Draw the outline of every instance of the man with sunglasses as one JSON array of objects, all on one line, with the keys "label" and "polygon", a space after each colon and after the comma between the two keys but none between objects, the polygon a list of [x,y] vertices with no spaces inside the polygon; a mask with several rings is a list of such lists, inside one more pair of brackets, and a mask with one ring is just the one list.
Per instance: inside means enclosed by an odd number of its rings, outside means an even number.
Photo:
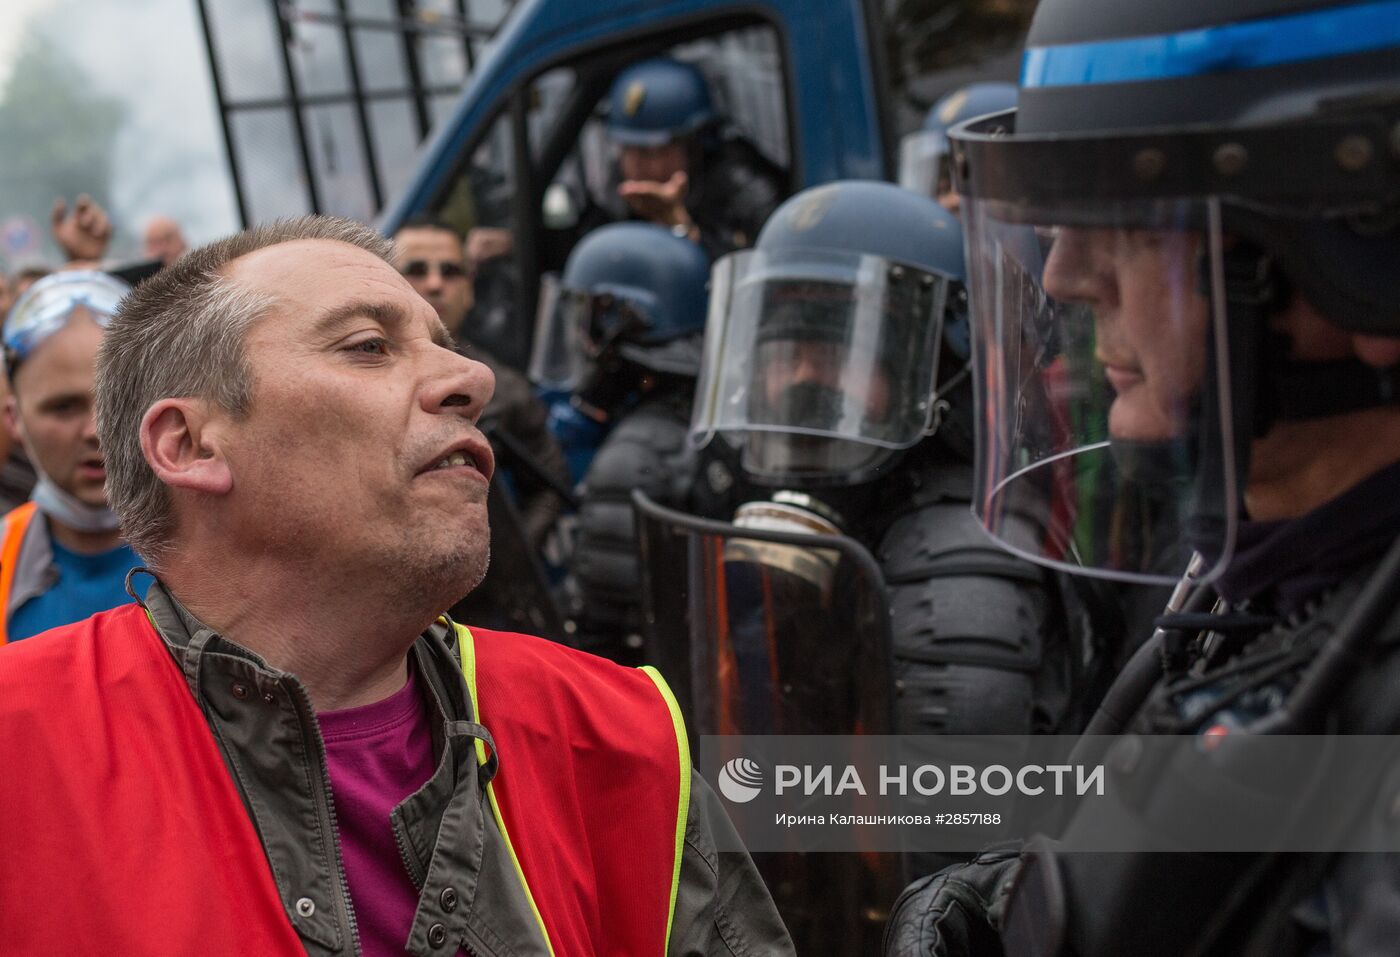
[{"label": "man with sunglasses", "polygon": [[36,282],[15,304],[2,330],[10,394],[4,408],[7,431],[22,445],[39,476],[30,501],[6,514],[0,534],[0,646],[127,602],[125,574],[140,561],[122,540],[116,515],[106,506],[104,459],[97,440],[93,402],[96,353],[107,323],[129,287],[104,273],[79,271],[57,273]]},{"label": "man with sunglasses", "polygon": [[559,515],[563,500],[550,488],[568,484],[568,474],[562,451],[547,427],[547,410],[525,377],[471,340],[470,315],[474,302],[474,267],[466,257],[461,239],[448,224],[435,220],[417,219],[400,229],[394,236],[400,272],[437,313],[440,320],[457,341],[460,350],[488,366],[496,376],[496,391],[484,420],[485,430],[517,451],[517,458],[528,457],[528,462],[504,460],[513,465],[512,486],[518,494],[523,527],[532,546],[540,547]]}]

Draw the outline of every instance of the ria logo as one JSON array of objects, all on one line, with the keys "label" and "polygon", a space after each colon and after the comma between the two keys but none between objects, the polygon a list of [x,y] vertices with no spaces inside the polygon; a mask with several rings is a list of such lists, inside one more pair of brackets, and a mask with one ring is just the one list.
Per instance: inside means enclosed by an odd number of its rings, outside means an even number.
[{"label": "ria logo", "polygon": [[746,758],[734,758],[726,763],[721,769],[718,776],[719,791],[730,801],[736,803],[747,803],[759,795],[763,782],[762,768],[755,762]]}]

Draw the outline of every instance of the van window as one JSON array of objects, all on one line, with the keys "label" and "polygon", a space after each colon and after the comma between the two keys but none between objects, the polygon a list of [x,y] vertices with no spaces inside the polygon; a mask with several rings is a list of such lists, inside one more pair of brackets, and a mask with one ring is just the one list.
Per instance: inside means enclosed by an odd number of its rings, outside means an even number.
[{"label": "van window", "polygon": [[[697,67],[705,77],[719,120],[706,134],[704,157],[724,155],[728,163],[750,162],[761,181],[772,184],[773,206],[789,191],[792,149],[785,72],[779,35],[771,26],[730,21],[709,31],[689,26],[683,36],[664,35],[601,48],[536,75],[500,113],[437,210],[439,215],[465,231],[469,254],[478,257],[477,311],[488,310],[495,318],[472,326],[497,330],[495,340],[481,343],[508,363],[526,368],[540,276],[561,271],[574,244],[591,229],[634,215],[617,193],[620,182],[619,151],[607,135],[608,94],[615,76],[641,60],[665,55]],[[762,217],[742,229],[726,228],[722,237],[729,248],[750,245]]]},{"label": "van window", "polygon": [[[726,31],[649,52],[646,56],[625,60],[612,59],[592,101],[570,151],[555,172],[545,196],[544,222],[547,228],[573,220],[581,222],[585,228],[575,230],[580,236],[590,227],[628,217],[628,211],[616,194],[620,179],[616,150],[606,134],[607,99],[613,77],[637,60],[659,55],[695,65],[705,75],[725,136],[741,139],[776,167],[785,185],[791,180],[791,153],[787,97],[778,33],[769,26],[751,26]],[[567,72],[570,78],[578,75],[573,69],[551,71],[538,78],[537,89],[560,84],[556,74]],[[562,268],[563,260],[557,243],[548,245],[548,269]],[[573,244],[567,241],[563,253]]]},{"label": "van window", "polygon": [[510,113],[499,114],[471,156],[467,166],[437,216],[455,228],[465,239],[466,256],[475,268],[475,304],[467,324],[472,344],[488,351],[506,363],[519,366],[528,361],[528,333],[517,320],[522,280],[514,199],[518,186],[517,152]]}]

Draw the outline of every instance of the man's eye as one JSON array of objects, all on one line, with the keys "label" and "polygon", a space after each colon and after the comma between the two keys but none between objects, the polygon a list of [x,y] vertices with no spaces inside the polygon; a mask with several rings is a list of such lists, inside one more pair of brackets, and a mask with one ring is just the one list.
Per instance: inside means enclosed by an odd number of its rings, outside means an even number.
[{"label": "man's eye", "polygon": [[381,337],[374,337],[374,338],[363,340],[355,343],[347,347],[347,351],[357,352],[374,355],[382,355],[387,354],[388,341]]}]

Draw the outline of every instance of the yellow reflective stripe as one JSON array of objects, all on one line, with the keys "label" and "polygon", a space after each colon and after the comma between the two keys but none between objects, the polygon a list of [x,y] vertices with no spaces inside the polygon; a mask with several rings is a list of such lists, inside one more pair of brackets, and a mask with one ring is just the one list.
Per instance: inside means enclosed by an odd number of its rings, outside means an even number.
[{"label": "yellow reflective stripe", "polygon": [[653,666],[643,666],[642,670],[653,680],[668,706],[677,742],[680,768],[679,794],[669,911],[667,920],[665,953],[669,953],[669,945],[678,894],[686,825],[690,800],[691,776],[691,761],[687,733],[678,703],[665,680]]},{"label": "yellow reflective stripe", "polygon": [[[451,624],[455,629],[464,676],[474,712],[477,706],[476,664],[474,650],[474,640],[468,628],[455,622]],[[444,617],[438,620],[446,625],[450,620]],[[484,761],[484,745],[478,740],[477,745],[482,749]],[[474,719],[480,724],[479,716],[474,715]]]},{"label": "yellow reflective stripe", "polygon": [[[549,953],[553,957],[554,951],[547,928],[536,903],[512,843],[492,785],[488,782],[486,788],[489,803],[520,883],[542,935]],[[468,628],[454,622],[463,670],[474,715],[474,720],[480,724],[484,723],[478,702],[474,640]],[[475,744],[479,764],[486,764],[488,757],[484,742],[476,738]]]}]

